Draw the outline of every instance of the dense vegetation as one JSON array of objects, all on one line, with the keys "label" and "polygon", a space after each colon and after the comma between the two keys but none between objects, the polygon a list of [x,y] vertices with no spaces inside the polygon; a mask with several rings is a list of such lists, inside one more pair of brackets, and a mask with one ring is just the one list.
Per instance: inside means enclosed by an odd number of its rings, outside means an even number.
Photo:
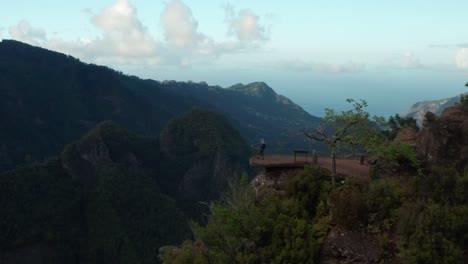
[{"label": "dense vegetation", "polygon": [[468,95],[462,95],[464,94],[460,95],[460,103],[461,103],[466,106],[468,106]]},{"label": "dense vegetation", "polygon": [[[338,178],[336,188],[331,188],[328,172],[318,168],[307,168],[288,181],[281,195],[262,193],[250,186],[246,173],[239,182],[240,174],[247,169],[249,150],[242,136],[252,143],[265,136],[271,150],[294,146],[292,133],[316,125],[318,120],[310,116],[286,98],[278,95],[264,83],[240,84],[226,89],[211,87],[204,83],[140,80],[105,67],[84,64],[75,58],[16,42],[3,40],[0,44],[0,169],[0,248],[0,263],[154,263],[162,260],[166,263],[316,263],[324,259],[323,248],[331,231],[350,230],[365,234],[378,242],[378,261],[412,263],[466,263],[468,231],[468,171],[435,166],[422,168],[412,146],[390,141],[402,127],[414,125],[414,120],[395,117],[390,119],[388,135],[375,131],[359,138],[348,129],[340,130],[340,126],[357,121],[353,111],[336,114],[331,109],[327,114],[337,133],[330,138],[330,143],[338,138],[345,143],[358,144],[380,161],[372,167],[371,182],[363,182]],[[359,112],[359,119],[366,128],[373,127],[366,112]],[[217,109],[230,117],[197,108],[182,115],[194,105]],[[228,187],[230,181],[231,188],[222,201],[215,201]],[[87,131],[87,135],[63,148],[65,144],[83,135]],[[141,134],[159,138],[138,136],[121,125]],[[34,161],[51,155],[59,154],[42,162]],[[231,122],[241,129],[240,133],[232,129]],[[9,171],[20,163],[26,165]]]},{"label": "dense vegetation", "polygon": [[[330,112],[338,133],[330,137],[330,141],[342,137],[359,144],[380,161],[372,165],[370,182],[361,182],[353,179],[339,180],[340,185],[333,189],[327,180],[329,173],[317,168],[307,168],[290,179],[285,188],[285,195],[259,193],[253,186],[234,186],[223,202],[210,204],[211,214],[205,226],[194,223],[192,227],[195,241],[187,240],[180,247],[168,246],[160,248],[160,258],[167,263],[317,263],[334,256],[341,261],[355,261],[357,257],[364,263],[379,261],[383,263],[466,263],[468,220],[468,168],[463,171],[427,164],[422,168],[414,147],[405,143],[389,140],[388,134],[374,129],[359,129],[351,135],[347,129],[353,121],[369,124],[369,116],[366,112],[356,117],[352,110],[338,115]],[[334,240],[343,240],[347,231],[361,233],[360,240],[351,238],[351,243],[340,249],[329,248]],[[391,119],[390,128],[396,130],[406,127],[416,129],[414,120],[397,117]],[[352,244],[361,243],[372,245],[375,240],[377,247],[354,253]],[[311,138],[320,137],[324,130],[319,130]],[[362,108],[358,105],[355,111],[359,114]],[[323,253],[335,250],[332,254]]]},{"label": "dense vegetation", "polygon": [[[232,128],[224,116],[200,109],[195,109],[169,123],[163,130],[165,135],[160,138],[140,137],[110,122],[101,123],[78,141],[68,145],[60,156],[41,163],[0,174],[0,205],[2,217],[0,223],[0,260],[22,261],[14,256],[27,256],[31,253],[20,254],[21,250],[30,248],[43,254],[36,259],[50,263],[101,263],[105,262],[142,263],[157,263],[158,247],[170,243],[179,243],[183,239],[191,236],[188,224],[189,219],[202,219],[202,212],[200,204],[216,198],[226,189],[228,179],[238,177],[247,167],[246,163],[249,151],[239,133]],[[172,156],[173,152],[181,156]]]},{"label": "dense vegetation", "polygon": [[[378,254],[382,264],[398,260],[404,263],[463,263],[467,260],[462,253],[467,251],[468,233],[468,195],[466,191],[468,184],[468,172],[461,174],[452,169],[436,168],[423,176],[395,177],[374,179],[369,183],[360,183],[349,181],[332,191],[327,178],[328,174],[317,168],[308,168],[289,180],[286,196],[256,196],[250,186],[232,188],[231,192],[223,202],[211,204],[211,217],[205,226],[194,225],[195,242],[187,240],[180,247],[168,246],[160,249],[161,259],[166,263],[320,263],[321,259],[320,249],[329,229],[354,230],[372,237],[378,242]],[[331,205],[326,206],[327,196]]]},{"label": "dense vegetation", "polygon": [[76,59],[66,55],[31,46],[14,41],[3,40],[0,44],[0,112],[0,171],[13,168],[17,165],[58,154],[65,145],[78,138],[102,121],[111,120],[140,134],[157,136],[164,125],[173,116],[189,110],[197,102],[159,87],[156,82],[124,75],[106,67],[83,63]]},{"label": "dense vegetation", "polygon": [[[468,106],[468,95],[462,95],[464,94],[460,95],[460,103],[461,103],[466,106]],[[468,82],[464,85],[467,87],[468,87]]]},{"label": "dense vegetation", "polygon": [[195,242],[185,241],[181,248],[173,247],[167,247],[161,248],[162,260],[166,263],[313,263],[317,260],[321,245],[328,230],[330,218],[325,213],[325,204],[330,185],[327,179],[328,172],[318,168],[309,168],[289,181],[284,198],[267,194],[259,199],[252,188],[246,185],[234,185],[229,193],[222,202],[217,202],[210,205],[211,214],[205,227],[194,223],[194,234],[197,240]]},{"label": "dense vegetation", "polygon": [[391,140],[395,139],[399,131],[403,128],[408,128],[417,131],[419,130],[416,119],[412,117],[401,117],[400,115],[396,114],[394,115],[396,116],[390,116],[388,122],[387,121],[388,127],[386,130],[382,131],[384,133],[385,137]]}]

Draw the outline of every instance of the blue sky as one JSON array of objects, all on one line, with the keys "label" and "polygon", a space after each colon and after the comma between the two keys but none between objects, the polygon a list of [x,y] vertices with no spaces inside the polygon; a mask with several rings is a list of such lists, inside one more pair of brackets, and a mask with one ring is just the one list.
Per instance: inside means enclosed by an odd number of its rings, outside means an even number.
[{"label": "blue sky", "polygon": [[241,82],[264,81],[278,92],[290,98],[312,114],[321,116],[325,107],[343,109],[346,97],[367,99],[370,112],[385,116],[403,112],[414,103],[418,101],[450,97],[466,91],[464,83],[468,81],[468,1],[454,0],[400,0],[386,1],[366,0],[288,1],[242,0],[235,1],[153,0],[83,0],[69,1],[47,0],[38,1],[24,0],[0,0],[0,38],[15,39],[72,55],[86,62],[101,64],[144,78],[203,81],[213,85],[227,86]]}]

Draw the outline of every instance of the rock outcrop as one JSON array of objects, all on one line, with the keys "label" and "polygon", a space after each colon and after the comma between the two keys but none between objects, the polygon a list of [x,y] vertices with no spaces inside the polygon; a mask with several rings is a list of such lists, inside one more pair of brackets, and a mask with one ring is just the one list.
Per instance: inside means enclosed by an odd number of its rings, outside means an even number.
[{"label": "rock outcrop", "polygon": [[351,263],[379,263],[380,251],[377,240],[374,236],[366,232],[354,231],[349,230],[339,227],[334,227],[328,234],[322,247],[321,256],[321,263],[328,264]]},{"label": "rock outcrop", "polygon": [[393,140],[396,142],[404,143],[412,145],[415,145],[416,143],[416,137],[418,132],[416,129],[409,127],[404,127],[399,130],[395,139]]},{"label": "rock outcrop", "polygon": [[284,195],[287,183],[288,180],[299,172],[303,170],[302,168],[269,168],[258,173],[255,178],[251,181],[251,185],[254,189],[258,197],[260,197],[267,194]]},{"label": "rock outcrop", "polygon": [[431,112],[426,113],[421,131],[417,134],[416,141],[416,150],[429,165],[433,165],[454,167],[461,171],[468,165],[468,107],[461,104],[443,110],[440,118]]},{"label": "rock outcrop", "polygon": [[[419,102],[414,104],[402,117],[412,117],[417,120],[417,124],[421,127],[426,113],[429,112],[435,113],[436,115],[440,115],[445,109],[454,105],[455,104],[460,102],[460,95],[458,95],[453,97],[437,100]],[[466,92],[465,95],[468,95]]]}]

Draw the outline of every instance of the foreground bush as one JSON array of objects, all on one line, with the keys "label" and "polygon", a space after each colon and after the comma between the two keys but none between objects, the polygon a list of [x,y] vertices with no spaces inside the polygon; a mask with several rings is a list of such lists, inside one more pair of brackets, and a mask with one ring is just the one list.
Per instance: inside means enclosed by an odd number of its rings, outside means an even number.
[{"label": "foreground bush", "polygon": [[[161,259],[166,263],[183,263],[178,261],[191,255],[201,262],[185,262],[189,263],[205,263],[208,259],[210,263],[316,263],[323,237],[327,232],[328,221],[322,217],[325,194],[329,189],[329,184],[325,177],[328,173],[316,168],[309,168],[299,175],[291,179],[286,189],[286,197],[267,196],[258,201],[253,189],[247,186],[234,186],[223,202],[211,204],[211,214],[206,225],[193,224],[194,234],[198,241],[191,244],[187,242],[180,247],[167,248],[161,252]],[[203,247],[198,244],[195,248],[196,243],[202,243]]]}]

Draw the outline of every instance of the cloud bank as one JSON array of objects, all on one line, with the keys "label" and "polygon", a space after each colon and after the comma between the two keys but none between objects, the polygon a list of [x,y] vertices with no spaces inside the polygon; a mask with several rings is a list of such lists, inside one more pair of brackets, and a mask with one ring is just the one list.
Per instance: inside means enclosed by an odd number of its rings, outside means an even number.
[{"label": "cloud bank", "polygon": [[17,40],[35,45],[40,45],[45,42],[47,38],[46,31],[42,29],[31,26],[29,22],[25,20],[21,20],[18,24],[9,28],[9,33],[12,38]]},{"label": "cloud bank", "polygon": [[307,72],[330,73],[352,73],[361,72],[365,70],[365,64],[363,63],[350,62],[342,64],[325,63],[310,61],[306,61],[298,59],[293,60],[288,60],[277,63],[276,68],[281,70],[285,70],[299,72]]},{"label": "cloud bank", "polygon": [[461,48],[456,54],[454,60],[455,60],[455,64],[458,68],[463,69],[468,69],[468,48]]},{"label": "cloud bank", "polygon": [[408,52],[410,51],[406,52],[398,58],[396,62],[398,67],[408,69],[414,69],[423,67],[423,66],[420,61],[413,52]]},{"label": "cloud bank", "polygon": [[[137,9],[127,0],[117,0],[114,4],[105,8],[91,18],[90,23],[98,29],[100,33],[99,37],[90,38],[84,37],[71,41],[64,40],[59,38],[48,38],[45,30],[31,26],[28,21],[21,21],[16,25],[9,28],[10,35],[13,39],[65,53],[93,62],[104,63],[167,65],[177,65],[185,67],[197,62],[203,62],[212,61],[223,54],[234,53],[254,48],[250,43],[267,40],[267,34],[264,26],[260,24],[260,17],[251,10],[242,10],[236,13],[231,5],[225,22],[228,23],[228,31],[236,36],[236,40],[226,42],[218,42],[198,30],[198,22],[190,8],[180,0],[172,0],[166,3],[160,15],[160,23],[164,32],[164,40],[158,40],[151,35],[138,17]],[[87,13],[92,14],[92,10],[86,10]]]}]

